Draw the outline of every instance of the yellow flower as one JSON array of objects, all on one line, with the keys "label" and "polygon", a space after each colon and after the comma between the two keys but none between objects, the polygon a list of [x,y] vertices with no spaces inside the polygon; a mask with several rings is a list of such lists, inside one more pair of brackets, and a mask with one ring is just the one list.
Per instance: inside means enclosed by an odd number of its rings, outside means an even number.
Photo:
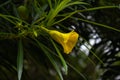
[{"label": "yellow flower", "polygon": [[68,33],[62,33],[58,31],[54,30],[49,30],[49,32],[48,32],[53,39],[60,44],[61,44],[64,50],[64,53],[69,54],[72,50],[76,44],[76,43],[78,39],[78,35],[79,37],[78,33],[77,33],[74,31],[72,31]]},{"label": "yellow flower", "polygon": [[58,31],[54,30],[49,30],[46,28],[41,26],[41,29],[48,33],[55,41],[62,45],[63,49],[64,49],[64,53],[69,54],[72,50],[76,44],[79,36],[79,34],[74,31],[72,31],[68,33],[62,33]]}]

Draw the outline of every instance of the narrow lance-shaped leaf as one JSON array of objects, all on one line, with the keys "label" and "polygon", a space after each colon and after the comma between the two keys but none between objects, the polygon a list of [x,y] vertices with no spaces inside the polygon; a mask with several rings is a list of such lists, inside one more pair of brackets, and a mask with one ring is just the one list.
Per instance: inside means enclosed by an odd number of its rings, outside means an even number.
[{"label": "narrow lance-shaped leaf", "polygon": [[[63,21],[69,18],[73,15],[80,12],[82,13],[83,12],[93,11],[103,9],[107,9],[116,8],[120,8],[117,6],[100,6],[102,7],[89,8],[81,10],[77,10],[68,14],[69,13],[67,13],[63,15],[60,16],[65,17],[53,23],[52,25],[54,25]],[[78,3],[76,2],[72,3],[69,3],[69,4],[65,6],[70,6],[74,4],[74,3]],[[81,4],[85,4],[86,3],[81,2]],[[80,5],[80,2],[79,3]],[[86,4],[86,5],[87,5],[88,4]],[[103,26],[104,26],[104,25],[103,24]],[[115,30],[115,29],[114,28],[114,30]],[[118,31],[118,30],[117,29],[117,31]]]},{"label": "narrow lance-shaped leaf", "polygon": [[49,59],[52,64],[56,70],[60,78],[60,80],[63,80],[62,74],[59,68],[59,67],[53,58],[50,54],[48,50],[45,45],[44,45],[37,40],[35,38],[35,40],[39,46],[43,51],[45,54]]},{"label": "narrow lance-shaped leaf", "polygon": [[78,20],[88,23],[102,27],[110,29],[115,31],[120,32],[120,30],[116,28],[106,25],[95,22],[84,19],[78,18]]},{"label": "narrow lance-shaped leaf", "polygon": [[22,76],[23,68],[23,47],[21,39],[20,38],[18,45],[18,50],[17,63],[17,68],[18,76],[18,80],[21,80]]},{"label": "narrow lance-shaped leaf", "polygon": [[66,5],[72,0],[63,0],[63,2],[62,0],[60,4],[57,4],[59,5],[55,7],[55,9],[52,8],[48,15],[48,19],[47,26],[50,26],[51,24],[51,23],[58,13],[66,7]]},{"label": "narrow lance-shaped leaf", "polygon": [[64,59],[56,45],[52,39],[51,40],[51,41],[55,48],[60,58],[65,70],[65,74],[67,75],[68,69],[68,67]]}]

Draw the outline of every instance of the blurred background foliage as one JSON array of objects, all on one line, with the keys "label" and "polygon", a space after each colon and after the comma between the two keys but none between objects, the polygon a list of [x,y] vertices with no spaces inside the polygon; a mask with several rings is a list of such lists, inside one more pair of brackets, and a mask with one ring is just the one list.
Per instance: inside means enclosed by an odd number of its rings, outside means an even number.
[{"label": "blurred background foliage", "polygon": [[[53,15],[52,11],[58,6],[60,2],[65,1],[63,0],[7,0],[0,0],[0,80],[17,80],[19,76],[23,80],[59,80],[63,78],[65,80],[119,80],[120,78],[120,10],[119,6],[120,2],[119,0],[71,0],[71,4],[76,1],[85,2],[82,4],[77,4],[61,9],[51,21],[49,16]],[[39,31],[36,25],[43,25],[50,29],[55,29],[59,31],[65,32],[69,32],[74,29],[80,36],[77,44],[73,50],[69,55],[63,53],[63,50],[61,46],[55,42],[52,43],[51,39],[48,35],[43,32]],[[63,62],[61,62],[60,56],[56,52],[55,46],[52,44],[56,44],[57,48],[62,56]],[[65,74],[65,67],[67,63],[68,69],[68,75]],[[66,64],[63,65],[64,60]],[[96,7],[98,9],[92,9]],[[23,73],[20,72],[23,71]],[[56,8],[59,9],[61,8]],[[58,11],[60,10],[55,10]],[[77,11],[79,12],[74,12]]]}]

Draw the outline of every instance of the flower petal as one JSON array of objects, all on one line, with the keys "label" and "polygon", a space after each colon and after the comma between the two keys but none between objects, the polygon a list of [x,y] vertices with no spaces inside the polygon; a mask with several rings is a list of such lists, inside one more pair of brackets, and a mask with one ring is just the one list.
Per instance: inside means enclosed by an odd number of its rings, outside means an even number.
[{"label": "flower petal", "polygon": [[57,42],[62,45],[63,49],[64,49],[64,53],[69,54],[72,50],[77,42],[79,36],[78,33],[77,33],[73,31],[72,31],[68,33],[62,33],[58,31],[54,30],[50,30],[49,33],[52,38]]}]

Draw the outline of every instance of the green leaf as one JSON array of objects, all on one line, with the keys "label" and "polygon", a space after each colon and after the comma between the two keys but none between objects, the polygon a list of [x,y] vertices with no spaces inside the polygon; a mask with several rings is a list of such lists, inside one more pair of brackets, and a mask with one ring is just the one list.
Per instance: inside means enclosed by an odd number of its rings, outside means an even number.
[{"label": "green leaf", "polygon": [[66,7],[67,7],[78,4],[81,5],[79,4],[87,5],[91,5],[89,4],[84,2],[76,1],[74,2],[72,2],[66,5]]},{"label": "green leaf", "polygon": [[67,75],[68,71],[68,67],[65,60],[64,59],[56,45],[52,39],[51,40],[51,41],[57,52],[63,65],[65,70],[65,74]]},{"label": "green leaf", "polygon": [[100,62],[100,63],[104,64],[102,60],[90,49],[89,48],[87,45],[83,45],[96,57]]},{"label": "green leaf", "polygon": [[18,76],[18,80],[21,80],[22,76],[23,68],[23,49],[22,40],[20,38],[18,45],[18,50],[17,63],[17,68]]},{"label": "green leaf", "polygon": [[10,0],[9,0],[5,2],[1,4],[0,3],[0,7],[2,7],[10,3],[12,1]]},{"label": "green leaf", "polygon": [[[114,8],[120,8],[117,6],[100,6],[102,7],[89,8],[81,10],[77,10],[73,12],[69,13],[64,13],[66,14],[58,15],[63,17],[65,17],[57,21],[52,24],[53,25],[57,24],[69,18],[77,18],[75,17],[70,17],[73,15],[80,12],[82,13],[83,12],[87,12],[101,9],[107,9],[111,8],[109,9]],[[90,23],[95,25],[102,26],[107,28],[112,29],[116,31],[120,32],[120,30],[113,28],[112,28],[109,26],[102,24],[90,21],[83,19],[78,18],[79,20]],[[78,2],[73,2],[75,3],[69,3],[68,5],[70,6],[76,4],[78,4]],[[83,2],[79,2],[79,4],[83,4],[90,5],[88,4]]]},{"label": "green leaf", "polygon": [[[92,49],[92,45],[90,44],[89,43],[86,39],[81,36],[82,39],[86,42],[88,43],[86,44],[89,44],[87,45],[84,44],[84,45],[95,57],[99,60],[101,64],[105,64],[104,63],[96,54],[96,53],[89,48],[88,45],[91,47]],[[90,62],[93,63],[94,66],[96,64],[87,56]],[[82,50],[81,52],[85,54]],[[81,43],[80,40],[79,42]]]},{"label": "green leaf", "polygon": [[120,30],[110,26],[102,24],[95,22],[84,19],[78,18],[78,20],[89,23],[95,25],[99,26],[110,29],[115,31],[120,32]]},{"label": "green leaf", "polygon": [[120,66],[120,61],[116,61],[111,64],[113,66]]},{"label": "green leaf", "polygon": [[59,67],[53,58],[50,53],[52,51],[49,51],[49,50],[46,46],[41,43],[36,39],[35,40],[39,46],[43,51],[49,59],[52,64],[56,70],[60,78],[60,80],[63,80],[62,74]]},{"label": "green leaf", "polygon": [[59,12],[68,7],[74,5],[79,4],[83,4],[90,5],[88,3],[76,1],[75,2],[71,2],[71,0],[64,0],[59,3],[54,9],[51,7],[52,6],[50,0],[48,0],[49,2],[51,10],[50,11],[48,15],[48,19],[47,26],[49,26],[53,24],[54,17],[55,18],[58,14]]},{"label": "green leaf", "polygon": [[77,70],[79,69],[77,69],[72,65],[68,62],[66,63],[75,71],[85,80],[87,80],[87,78],[79,71]]},{"label": "green leaf", "polygon": [[16,23],[7,17],[5,16],[7,15],[0,14],[0,17],[4,18],[6,20],[15,25]]},{"label": "green leaf", "polygon": [[51,10],[52,8],[52,4],[51,0],[48,0],[48,1],[50,8]]},{"label": "green leaf", "polygon": [[22,22],[28,25],[29,25],[27,22],[19,18],[9,15],[5,15],[0,13],[0,17],[1,17],[6,20],[15,25],[16,25],[16,22]]},{"label": "green leaf", "polygon": [[53,21],[52,21],[61,10],[65,9],[66,5],[72,0],[64,0],[60,2],[54,9],[52,8],[49,13],[47,17],[48,20],[47,25],[48,26],[50,26],[51,25]]},{"label": "green leaf", "polygon": [[16,36],[16,35],[12,33],[0,32],[0,39],[12,39],[18,36]]},{"label": "green leaf", "polygon": [[81,10],[76,11],[79,12],[87,12],[97,10],[101,10],[99,9],[103,10],[101,9],[107,9],[118,8],[119,10],[119,6],[101,6],[99,7],[89,8]]}]

